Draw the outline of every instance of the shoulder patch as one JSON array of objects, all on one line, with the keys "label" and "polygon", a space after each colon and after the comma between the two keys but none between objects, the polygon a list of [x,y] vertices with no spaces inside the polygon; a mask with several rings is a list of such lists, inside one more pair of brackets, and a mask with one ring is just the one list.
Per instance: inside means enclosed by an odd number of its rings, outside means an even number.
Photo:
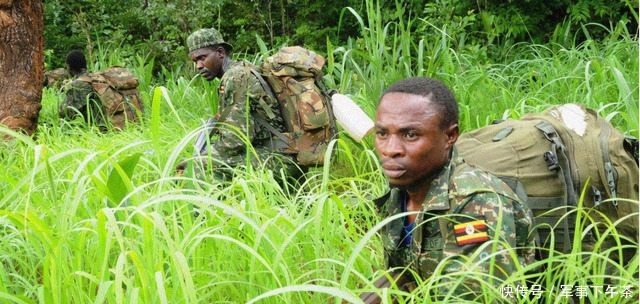
[{"label": "shoulder patch", "polygon": [[475,220],[454,225],[454,232],[456,240],[457,245],[462,246],[472,244],[481,243],[490,239],[487,233],[487,226],[485,220]]}]

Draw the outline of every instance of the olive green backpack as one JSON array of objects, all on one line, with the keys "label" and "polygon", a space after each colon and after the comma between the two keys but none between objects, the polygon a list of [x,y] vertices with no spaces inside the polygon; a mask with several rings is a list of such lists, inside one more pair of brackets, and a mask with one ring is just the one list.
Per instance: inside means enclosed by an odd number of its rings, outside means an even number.
[{"label": "olive green backpack", "polygon": [[264,117],[254,117],[258,124],[267,129],[284,144],[279,147],[280,152],[288,154],[295,154],[296,163],[303,166],[316,165],[323,165],[325,152],[329,143],[336,135],[336,124],[331,105],[330,97],[333,91],[328,91],[322,80],[323,75],[322,71],[325,61],[323,57],[310,50],[297,46],[281,48],[277,53],[265,59],[259,71],[253,71],[254,75],[259,79],[262,86],[269,94],[279,102],[281,112],[287,131],[283,133],[270,126]]},{"label": "olive green backpack", "polygon": [[[589,215],[602,233],[608,226],[601,224],[607,221],[616,222],[616,232],[637,245],[638,237],[638,141],[625,136],[594,111],[578,104],[566,104],[552,107],[541,113],[526,115],[519,120],[507,120],[462,134],[456,144],[459,154],[469,163],[497,175],[513,188],[527,203],[535,215],[540,240],[546,248],[568,252],[572,247],[576,217],[575,207],[583,195],[582,205],[592,211]],[[593,238],[583,234],[583,249],[588,251],[593,244]]]}]

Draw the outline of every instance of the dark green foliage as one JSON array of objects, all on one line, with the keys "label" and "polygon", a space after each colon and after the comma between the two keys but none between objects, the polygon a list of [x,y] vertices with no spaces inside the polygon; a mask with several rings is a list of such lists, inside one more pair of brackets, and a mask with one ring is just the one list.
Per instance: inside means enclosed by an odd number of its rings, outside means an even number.
[{"label": "dark green foliage", "polygon": [[[578,44],[587,39],[600,39],[608,35],[607,28],[615,26],[619,22],[625,24],[630,32],[637,32],[638,22],[637,14],[638,4],[627,1],[612,0],[548,1],[526,0],[499,0],[469,1],[440,0],[427,2],[419,15],[420,19],[427,21],[428,25],[422,25],[415,31],[427,37],[439,36],[433,28],[446,30],[456,43],[453,48],[470,50],[477,49],[479,56],[487,56],[495,61],[501,61],[509,47],[521,42],[544,43],[550,42],[559,43],[566,47]],[[601,24],[605,26],[576,36],[570,41],[554,41],[554,31],[559,27],[570,33],[577,33],[585,23]]]},{"label": "dark green foliage", "polygon": [[[154,75],[160,75],[163,67],[171,70],[180,69],[188,63],[184,42],[189,32],[202,27],[215,27],[221,30],[228,41],[233,44],[237,53],[253,54],[259,52],[256,36],[266,42],[268,48],[275,49],[283,45],[303,45],[324,54],[328,40],[333,45],[346,45],[349,39],[363,36],[357,21],[352,15],[343,13],[348,6],[362,16],[366,15],[366,4],[376,1],[350,0],[327,1],[301,0],[233,1],[229,0],[181,0],[177,1],[143,0],[118,1],[114,0],[46,0],[45,5],[45,48],[47,52],[46,64],[48,68],[63,67],[66,51],[76,48],[86,49],[90,62],[94,61],[93,50],[98,47],[118,48],[121,54],[135,55],[155,60]],[[631,33],[637,32],[637,2],[626,0],[582,0],[578,1],[502,0],[467,1],[446,0],[424,1],[411,0],[407,1],[380,1],[381,24],[399,20],[422,20],[411,25],[412,39],[430,41],[442,35],[441,29],[451,36],[452,48],[470,51],[489,60],[500,60],[510,46],[522,41],[540,43],[567,36],[558,34],[559,28],[566,33],[577,33],[585,23],[603,24],[604,28],[593,28],[569,39],[551,42],[574,44],[589,38],[596,39],[605,37],[610,23],[623,22]]]},{"label": "dark green foliage", "polygon": [[203,26],[214,26],[213,21],[217,19],[223,0],[199,0],[161,1],[145,0],[115,1],[88,0],[76,1],[52,0],[46,2],[45,21],[45,49],[53,49],[54,53],[47,63],[51,68],[64,65],[64,56],[69,49],[76,48],[85,49],[90,59],[94,50],[102,43],[119,49],[125,53],[137,54],[143,57],[148,56],[161,65],[171,66],[176,64],[182,65],[188,60],[184,46],[184,41],[190,32]]}]

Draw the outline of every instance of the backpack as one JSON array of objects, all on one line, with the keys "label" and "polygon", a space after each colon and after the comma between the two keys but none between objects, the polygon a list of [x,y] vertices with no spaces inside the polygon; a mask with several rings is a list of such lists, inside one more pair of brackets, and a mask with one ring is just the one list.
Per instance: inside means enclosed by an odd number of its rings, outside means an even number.
[{"label": "backpack", "polygon": [[286,128],[286,132],[281,132],[272,127],[262,117],[254,117],[258,124],[267,129],[276,137],[285,143],[283,148],[278,149],[283,153],[294,154],[297,164],[304,166],[323,164],[325,152],[329,143],[336,135],[336,124],[331,105],[330,96],[335,92],[327,90],[324,84],[322,69],[326,60],[321,56],[310,50],[297,46],[281,48],[278,52],[264,60],[258,72],[253,69],[252,73],[257,77],[265,91],[279,102],[281,114]]},{"label": "backpack", "polygon": [[127,121],[135,123],[139,122],[143,111],[142,101],[138,89],[138,78],[125,68],[114,66],[105,70],[80,76],[78,80],[87,82],[91,84],[94,92],[99,99],[102,106],[101,111],[113,127],[120,130],[124,129]]},{"label": "backpack", "polygon": [[68,71],[64,68],[56,68],[56,69],[45,71],[44,82],[44,86],[47,87],[60,88],[64,82],[68,80],[71,76]]},{"label": "backpack", "polygon": [[[600,211],[588,213],[597,223],[621,221],[615,226],[618,233],[637,243],[638,239],[638,180],[639,176],[637,140],[625,136],[593,110],[577,104],[565,104],[552,107],[541,113],[529,114],[518,120],[507,120],[462,134],[456,144],[459,154],[469,163],[496,175],[513,188],[527,203],[534,214],[539,238],[544,247],[567,252],[571,251],[574,234],[576,215],[571,206],[576,206],[583,194],[582,206]],[[583,238],[583,250],[588,250],[594,241],[592,236]],[[598,228],[606,229],[605,225],[598,225]],[[553,229],[553,239],[549,238]]]}]

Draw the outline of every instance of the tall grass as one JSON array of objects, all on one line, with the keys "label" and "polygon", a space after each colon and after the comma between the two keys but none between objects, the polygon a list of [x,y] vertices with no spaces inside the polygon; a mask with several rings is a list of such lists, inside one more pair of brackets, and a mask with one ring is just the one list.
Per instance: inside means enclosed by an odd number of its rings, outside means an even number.
[{"label": "tall grass", "polygon": [[[141,92],[146,103],[143,123],[118,133],[102,133],[79,122],[63,122],[57,118],[57,104],[63,95],[57,90],[45,89],[38,136],[35,140],[2,128],[0,133],[14,135],[15,141],[0,143],[0,164],[4,170],[0,174],[0,303],[301,303],[356,302],[359,291],[379,291],[387,303],[402,292],[394,288],[382,290],[373,288],[372,278],[380,274],[383,264],[378,230],[383,224],[369,201],[387,190],[370,139],[359,145],[343,135],[334,144],[325,167],[309,171],[304,182],[296,186],[279,185],[276,173],[260,169],[236,172],[233,182],[222,182],[210,179],[200,182],[173,173],[176,163],[192,154],[191,145],[201,123],[217,109],[216,83],[180,76],[186,71],[164,71],[162,82],[152,79],[153,62],[147,62],[143,54],[125,58],[116,46],[99,45],[94,66],[101,67],[114,63],[125,64],[141,78]],[[372,117],[381,91],[390,83],[406,76],[425,75],[440,78],[453,88],[461,105],[461,127],[466,130],[482,126],[496,118],[515,117],[559,103],[578,102],[597,109],[627,134],[638,136],[638,42],[631,34],[612,28],[610,41],[588,41],[579,45],[516,45],[510,50],[512,61],[497,63],[480,62],[471,54],[460,53],[451,48],[453,38],[443,29],[434,29],[436,39],[413,39],[411,23],[427,21],[416,18],[385,23],[374,1],[367,1],[365,16],[347,8],[342,18],[358,18],[363,34],[346,46],[328,45],[327,81],[344,93],[350,94]],[[558,290],[561,285],[588,286],[602,285],[633,286],[631,298],[606,298],[611,303],[631,303],[638,298],[637,255],[626,269],[606,255],[576,251],[566,254],[553,253],[549,259],[527,267],[521,267],[502,285],[514,287],[528,279],[546,290]],[[484,275],[470,271],[439,280],[427,280],[401,303],[463,302],[459,295],[443,291],[443,286]],[[484,284],[479,302],[491,303],[504,301],[500,289]],[[569,299],[548,292],[546,299],[518,299],[523,303],[565,303]],[[585,210],[584,214],[583,228],[593,228]],[[608,234],[617,236],[615,223],[608,223]],[[538,276],[530,273],[543,267],[547,270]],[[614,275],[607,275],[604,269],[614,269]]]}]

